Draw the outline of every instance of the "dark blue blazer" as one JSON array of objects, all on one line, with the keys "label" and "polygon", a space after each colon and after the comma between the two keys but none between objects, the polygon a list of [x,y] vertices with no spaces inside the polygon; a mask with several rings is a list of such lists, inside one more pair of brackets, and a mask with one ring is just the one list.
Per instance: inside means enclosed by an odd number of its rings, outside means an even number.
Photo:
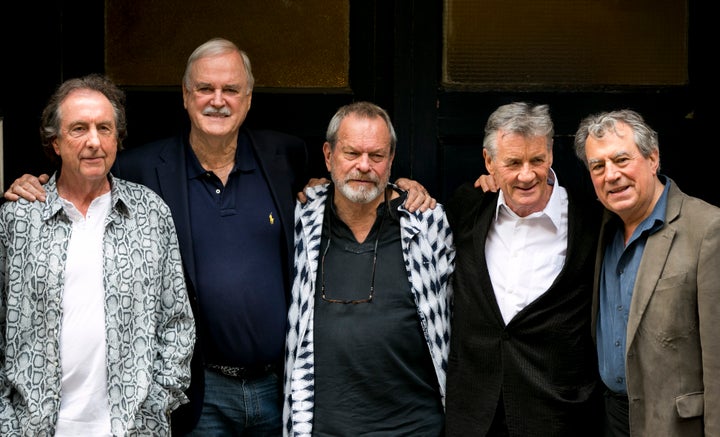
[{"label": "dark blue blazer", "polygon": [[[197,318],[197,300],[195,292],[196,274],[191,233],[188,195],[186,153],[188,134],[161,140],[135,148],[125,150],[119,153],[112,171],[113,175],[127,180],[144,184],[159,194],[170,207],[178,236],[190,300]],[[284,265],[287,299],[289,303],[292,268],[294,212],[296,193],[302,189],[307,182],[307,150],[305,142],[300,138],[272,131],[255,131],[242,128],[241,134],[247,134],[278,211],[286,244],[286,255]],[[200,415],[204,394],[204,373],[201,333],[199,333],[193,357],[191,385],[187,393],[191,403],[182,406],[173,413],[172,421],[173,435],[182,435],[194,427]]]}]

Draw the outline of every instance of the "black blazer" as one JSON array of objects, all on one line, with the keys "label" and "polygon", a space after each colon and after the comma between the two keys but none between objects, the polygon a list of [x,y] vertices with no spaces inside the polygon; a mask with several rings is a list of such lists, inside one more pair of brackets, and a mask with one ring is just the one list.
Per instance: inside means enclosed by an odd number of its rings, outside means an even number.
[{"label": "black blazer", "polygon": [[541,296],[518,313],[506,327],[496,301],[485,257],[485,241],[494,216],[498,193],[484,193],[469,183],[459,187],[448,203],[447,209],[456,247],[456,265],[453,279],[454,301],[447,383],[446,416],[446,431],[448,436],[484,436],[488,432],[501,396],[511,436],[587,436],[598,429],[601,409],[596,408],[598,379],[596,351],[590,332],[590,322],[594,258],[601,211],[597,202],[583,202],[584,194],[574,194],[569,188],[568,247],[565,264],[551,287]]},{"label": "black blazer", "polygon": [[[196,273],[191,234],[187,182],[186,149],[189,137],[185,134],[124,151],[119,154],[112,169],[112,174],[123,179],[144,184],[159,194],[170,207],[178,236],[190,300],[197,320],[197,298],[195,292]],[[299,138],[272,131],[255,131],[244,129],[240,132],[247,134],[264,176],[267,181],[281,221],[286,245],[286,256],[284,266],[287,297],[290,302],[290,285],[292,271],[294,211],[296,194],[307,182],[307,150],[304,141]],[[204,398],[204,369],[202,355],[202,336],[199,331],[192,362],[191,386],[187,392],[190,402],[175,410],[172,419],[173,435],[181,435],[193,428],[199,418]]]}]

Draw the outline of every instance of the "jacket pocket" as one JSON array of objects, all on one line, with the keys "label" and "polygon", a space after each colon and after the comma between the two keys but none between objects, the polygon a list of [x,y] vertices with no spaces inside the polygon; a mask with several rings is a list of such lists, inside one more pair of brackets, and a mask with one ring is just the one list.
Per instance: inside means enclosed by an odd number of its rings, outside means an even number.
[{"label": "jacket pocket", "polygon": [[704,392],[696,392],[675,397],[675,402],[678,415],[682,418],[691,418],[701,416],[704,414]]},{"label": "jacket pocket", "polygon": [[688,272],[681,272],[683,273],[674,274],[670,276],[665,277],[661,277],[658,281],[656,286],[656,290],[670,289],[678,287],[683,285],[688,282]]}]

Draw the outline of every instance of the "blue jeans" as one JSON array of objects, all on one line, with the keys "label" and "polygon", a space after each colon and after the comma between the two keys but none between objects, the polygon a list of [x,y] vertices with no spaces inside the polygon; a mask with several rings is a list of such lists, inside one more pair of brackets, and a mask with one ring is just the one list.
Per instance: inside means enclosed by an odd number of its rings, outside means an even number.
[{"label": "blue jeans", "polygon": [[196,427],[188,436],[197,437],[261,436],[282,436],[282,400],[280,391],[279,376],[272,373],[257,379],[246,380],[229,377],[213,371],[205,370],[205,393],[201,416]]}]

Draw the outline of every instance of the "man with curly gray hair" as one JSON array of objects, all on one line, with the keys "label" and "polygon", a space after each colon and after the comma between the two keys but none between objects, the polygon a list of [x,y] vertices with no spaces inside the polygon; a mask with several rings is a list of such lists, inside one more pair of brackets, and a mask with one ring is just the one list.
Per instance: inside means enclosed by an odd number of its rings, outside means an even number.
[{"label": "man with curly gray hair", "polygon": [[595,272],[592,319],[592,332],[596,339],[601,377],[605,385],[606,436],[651,436],[684,437],[720,435],[720,338],[717,327],[720,314],[720,208],[683,193],[672,179],[660,173],[660,155],[657,134],[637,112],[625,109],[591,115],[582,120],[575,136],[575,153],[587,166],[598,198],[605,207]]}]

